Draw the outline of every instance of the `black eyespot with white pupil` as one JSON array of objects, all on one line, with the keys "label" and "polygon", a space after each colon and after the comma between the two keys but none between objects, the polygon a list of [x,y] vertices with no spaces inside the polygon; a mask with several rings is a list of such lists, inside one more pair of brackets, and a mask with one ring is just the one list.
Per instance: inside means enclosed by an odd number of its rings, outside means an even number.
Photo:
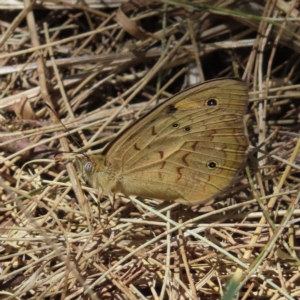
[{"label": "black eyespot with white pupil", "polygon": [[206,105],[209,106],[217,106],[218,105],[218,101],[215,99],[210,99],[206,101]]},{"label": "black eyespot with white pupil", "polygon": [[178,123],[174,123],[171,125],[175,128],[178,128],[179,126],[179,124]]},{"label": "black eyespot with white pupil", "polygon": [[87,172],[91,172],[93,169],[93,163],[91,161],[87,161],[84,165],[84,170]]},{"label": "black eyespot with white pupil", "polygon": [[189,132],[191,129],[192,128],[188,126],[184,128],[184,130],[185,132]]},{"label": "black eyespot with white pupil", "polygon": [[207,168],[211,170],[213,170],[217,168],[217,163],[214,161],[211,161],[207,162]]}]

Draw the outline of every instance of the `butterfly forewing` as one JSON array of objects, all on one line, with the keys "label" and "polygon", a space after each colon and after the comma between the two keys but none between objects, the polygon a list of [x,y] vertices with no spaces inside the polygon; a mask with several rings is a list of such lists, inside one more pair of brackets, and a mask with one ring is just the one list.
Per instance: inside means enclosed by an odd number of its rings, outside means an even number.
[{"label": "butterfly forewing", "polygon": [[224,78],[204,82],[187,89],[175,95],[156,107],[134,123],[106,147],[103,153],[105,155],[110,155],[118,152],[119,149],[122,153],[123,148],[122,145],[128,141],[135,138],[137,133],[154,120],[156,120],[167,115],[171,115],[175,113],[179,110],[186,110],[192,108],[208,106],[215,104],[219,107],[225,108],[235,114],[244,115],[247,109],[248,103],[248,92],[246,87],[243,82],[238,79],[230,79]]}]

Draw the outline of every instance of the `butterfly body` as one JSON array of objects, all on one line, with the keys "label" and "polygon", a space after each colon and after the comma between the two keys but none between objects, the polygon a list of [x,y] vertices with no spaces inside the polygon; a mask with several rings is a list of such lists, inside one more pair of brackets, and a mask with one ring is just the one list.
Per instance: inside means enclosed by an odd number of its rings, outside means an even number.
[{"label": "butterfly body", "polygon": [[234,180],[245,160],[248,142],[245,136],[242,118],[246,110],[248,102],[247,90],[243,83],[234,79],[220,79],[207,82],[191,88],[176,95],[154,109],[137,121],[106,147],[102,155],[96,155],[88,157],[81,157],[77,167],[84,175],[85,179],[94,187],[106,194],[120,193],[148,198],[155,198],[163,200],[174,201],[192,205],[205,202],[223,191]]}]

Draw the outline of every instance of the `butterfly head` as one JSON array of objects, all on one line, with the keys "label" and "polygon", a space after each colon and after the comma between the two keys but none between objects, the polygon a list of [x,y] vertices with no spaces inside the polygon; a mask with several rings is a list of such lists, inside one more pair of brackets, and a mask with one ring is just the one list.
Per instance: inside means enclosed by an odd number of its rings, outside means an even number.
[{"label": "butterfly head", "polygon": [[97,154],[99,155],[80,155],[76,157],[74,163],[77,170],[82,176],[82,177],[89,185],[98,190],[104,195],[111,195],[115,191],[115,187],[118,181],[114,173],[112,175],[112,171],[109,165],[106,164],[106,160],[104,155]]},{"label": "butterfly head", "polygon": [[104,156],[100,155],[93,155],[89,156],[85,155],[78,155],[80,156],[76,156],[74,163],[77,170],[80,174],[82,174],[83,179],[91,184],[93,181],[93,179],[97,173],[102,171],[104,168]]}]

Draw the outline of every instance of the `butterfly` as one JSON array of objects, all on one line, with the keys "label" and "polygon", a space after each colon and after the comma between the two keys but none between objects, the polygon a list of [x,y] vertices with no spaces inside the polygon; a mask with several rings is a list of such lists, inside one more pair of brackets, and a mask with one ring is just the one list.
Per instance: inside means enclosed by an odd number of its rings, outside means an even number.
[{"label": "butterfly", "polygon": [[102,154],[76,156],[75,163],[77,170],[82,173],[84,179],[92,186],[105,195],[111,195],[118,193],[146,198],[154,198],[169,201],[174,201],[189,205],[204,203],[224,192],[237,176],[247,157],[248,140],[244,132],[243,117],[246,113],[248,102],[248,90],[244,83],[238,79],[220,78],[199,84],[178,93],[153,109],[135,122],[105,147]]}]

